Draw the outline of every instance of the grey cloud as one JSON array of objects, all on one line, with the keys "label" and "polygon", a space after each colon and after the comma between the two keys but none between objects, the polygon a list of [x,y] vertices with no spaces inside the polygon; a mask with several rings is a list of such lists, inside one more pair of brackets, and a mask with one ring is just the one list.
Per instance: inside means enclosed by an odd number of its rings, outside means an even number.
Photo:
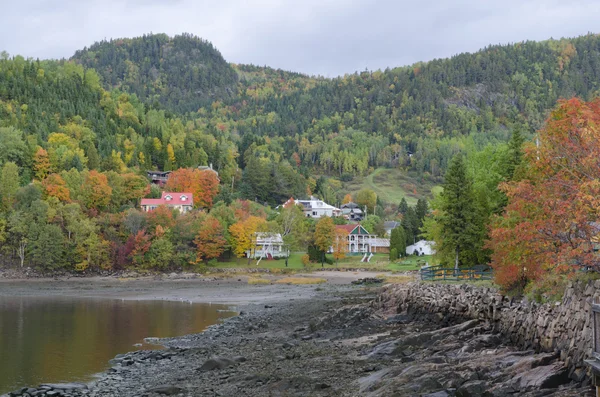
[{"label": "grey cloud", "polygon": [[333,76],[362,70],[401,66],[424,60],[448,56],[467,51],[475,51],[489,44],[567,37],[600,31],[599,11],[600,3],[593,0],[584,0],[567,2],[554,0],[508,0],[504,1],[460,0],[399,1],[389,0],[225,0],[220,2],[187,0],[24,0],[3,5],[0,14],[0,50],[35,58],[53,58],[70,57],[76,50],[103,39],[138,36],[148,32],[174,34],[189,32],[213,42],[229,62],[251,63],[307,73]]}]

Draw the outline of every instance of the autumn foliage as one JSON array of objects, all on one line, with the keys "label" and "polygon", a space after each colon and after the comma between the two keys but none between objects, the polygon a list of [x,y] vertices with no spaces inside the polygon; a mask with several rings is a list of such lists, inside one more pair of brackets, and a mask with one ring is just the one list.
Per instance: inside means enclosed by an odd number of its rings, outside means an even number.
[{"label": "autumn foliage", "polygon": [[198,263],[219,257],[225,250],[226,240],[224,236],[224,229],[218,220],[212,216],[208,216],[203,222],[195,239],[194,242],[197,248],[197,263]]},{"label": "autumn foliage", "polygon": [[496,282],[506,289],[522,288],[527,282],[538,279],[549,272],[554,274],[569,273],[584,266],[598,267],[599,263],[592,246],[600,231],[599,217],[600,213],[600,99],[586,103],[576,98],[560,102],[550,116],[544,129],[539,132],[540,146],[530,145],[526,150],[526,165],[521,179],[501,186],[509,199],[504,215],[493,220],[488,246],[493,249],[492,264],[495,270]]},{"label": "autumn foliage", "polygon": [[47,178],[43,180],[42,184],[45,193],[47,197],[55,197],[59,200],[63,202],[70,202],[70,191],[66,185],[66,183],[62,177],[58,174],[49,174]]},{"label": "autumn foliage", "polygon": [[218,192],[219,186],[219,180],[215,172],[208,170],[203,170],[187,168],[182,168],[171,173],[166,184],[166,190],[176,192],[190,192],[193,194],[194,206],[198,208],[205,208],[209,209],[213,206],[213,201]]}]

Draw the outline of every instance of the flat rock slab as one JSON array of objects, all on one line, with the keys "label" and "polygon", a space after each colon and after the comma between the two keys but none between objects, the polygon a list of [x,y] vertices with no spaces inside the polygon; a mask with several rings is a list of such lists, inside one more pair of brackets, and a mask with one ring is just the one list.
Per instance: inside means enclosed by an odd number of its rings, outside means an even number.
[{"label": "flat rock slab", "polygon": [[86,389],[89,387],[85,384],[81,383],[48,383],[40,385],[40,388],[49,388],[59,390],[65,390],[82,389]]}]

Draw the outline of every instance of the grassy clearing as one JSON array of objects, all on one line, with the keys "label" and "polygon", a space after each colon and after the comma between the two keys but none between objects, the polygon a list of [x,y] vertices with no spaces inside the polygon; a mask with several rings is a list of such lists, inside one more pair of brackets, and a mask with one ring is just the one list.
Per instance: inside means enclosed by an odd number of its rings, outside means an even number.
[{"label": "grassy clearing", "polygon": [[[223,262],[219,262],[210,268],[217,269],[226,269],[230,268],[245,269],[268,269],[273,273],[279,273],[283,274],[287,273],[304,272],[321,269],[321,263],[312,263],[306,267],[301,261],[301,258],[305,253],[292,253],[289,258],[287,268],[285,265],[285,259],[273,260],[262,259],[257,267],[256,260],[252,260],[249,266],[247,259],[243,258]],[[362,269],[385,270],[389,263],[388,254],[375,254],[370,262],[365,263],[361,262],[362,256],[349,256],[336,262],[332,265],[325,263],[323,269],[334,269],[338,268],[347,269]],[[331,258],[331,254],[326,257]]]},{"label": "grassy clearing", "polygon": [[365,177],[356,177],[351,181],[344,184],[344,190],[349,193],[354,194],[363,188],[367,188],[373,190],[382,200],[390,203],[399,204],[403,196],[409,205],[415,205],[419,197],[430,197],[432,190],[440,188],[431,182],[425,182],[412,177],[402,170],[396,169],[378,168],[372,173]]},{"label": "grassy clearing", "polygon": [[387,269],[396,272],[409,271],[413,271],[418,270],[427,263],[432,264],[432,256],[409,256],[401,259],[397,262],[391,263],[387,266]]},{"label": "grassy clearing", "polygon": [[254,277],[255,278],[249,278],[248,280],[248,284],[251,285],[258,285],[271,284],[271,281],[267,279],[258,278]]},{"label": "grassy clearing", "polygon": [[245,268],[282,269],[289,269],[304,270],[305,267],[301,261],[301,258],[304,253],[291,253],[288,261],[288,265],[286,268],[285,259],[269,260],[263,258],[257,267],[257,260],[252,260],[249,265],[247,258],[235,258],[228,261],[219,262],[212,268]]},{"label": "grassy clearing", "polygon": [[288,277],[281,279],[274,282],[278,284],[299,285],[320,284],[327,282],[326,281],[326,280],[322,278],[294,277]]}]

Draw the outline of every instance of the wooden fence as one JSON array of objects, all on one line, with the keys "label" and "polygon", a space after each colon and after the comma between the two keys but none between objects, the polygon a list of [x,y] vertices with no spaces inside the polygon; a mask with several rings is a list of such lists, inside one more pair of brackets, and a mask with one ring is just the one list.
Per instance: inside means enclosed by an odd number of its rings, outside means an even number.
[{"label": "wooden fence", "polygon": [[469,281],[488,280],[492,280],[493,276],[493,270],[488,266],[480,266],[465,268],[461,268],[457,269],[439,266],[430,266],[421,269],[420,272],[421,280],[428,281]]}]

